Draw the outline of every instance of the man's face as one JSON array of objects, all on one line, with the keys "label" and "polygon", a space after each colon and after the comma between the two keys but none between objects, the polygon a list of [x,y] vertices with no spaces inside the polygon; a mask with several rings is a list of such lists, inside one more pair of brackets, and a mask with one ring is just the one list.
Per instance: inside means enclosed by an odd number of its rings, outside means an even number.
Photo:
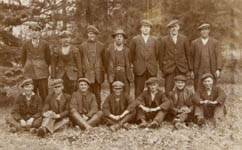
[{"label": "man's face", "polygon": [[157,83],[152,83],[148,85],[148,89],[152,92],[154,92],[158,91],[159,84]]},{"label": "man's face", "polygon": [[141,29],[142,34],[147,35],[149,35],[151,30],[151,27],[147,25],[143,25],[142,24]]},{"label": "man's face", "polygon": [[40,32],[38,31],[32,31],[32,39],[34,39],[35,40],[40,38]]},{"label": "man's face", "polygon": [[123,91],[123,89],[121,88],[113,88],[113,91],[116,96],[122,95],[121,94]]},{"label": "man's face", "polygon": [[71,38],[69,37],[65,37],[61,39],[61,42],[63,46],[67,46],[70,45],[71,41]]},{"label": "man's face", "polygon": [[206,29],[202,29],[200,32],[202,38],[208,38],[210,31],[207,27]]},{"label": "man's face", "polygon": [[123,44],[124,38],[125,37],[121,34],[119,34],[115,36],[115,42],[118,46],[119,45]]},{"label": "man's face", "polygon": [[169,28],[171,34],[173,35],[177,35],[179,31],[180,27],[181,26],[177,23],[178,24],[175,24]]},{"label": "man's face", "polygon": [[54,91],[56,95],[61,94],[64,88],[64,86],[63,85],[59,85],[59,86],[54,87]]},{"label": "man's face", "polygon": [[185,86],[185,82],[183,81],[175,81],[175,87],[179,90],[183,90]]},{"label": "man's face", "polygon": [[208,78],[207,78],[203,80],[203,84],[206,89],[211,89],[213,85],[213,81],[214,82],[212,78],[210,77]]},{"label": "man's face", "polygon": [[27,85],[26,84],[23,88],[25,93],[27,94],[31,94],[34,88],[35,87],[31,84]]},{"label": "man's face", "polygon": [[88,32],[87,36],[88,34],[88,40],[91,41],[95,41],[96,39],[96,34],[93,32]]},{"label": "man's face", "polygon": [[82,81],[84,82],[80,82],[79,84],[79,88],[81,91],[82,92],[86,92],[88,90],[89,86],[86,82]]}]

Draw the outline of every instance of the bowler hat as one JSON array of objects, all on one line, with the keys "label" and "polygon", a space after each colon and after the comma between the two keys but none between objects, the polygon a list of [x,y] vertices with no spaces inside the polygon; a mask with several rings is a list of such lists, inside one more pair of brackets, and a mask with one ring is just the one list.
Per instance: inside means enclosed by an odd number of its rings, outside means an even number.
[{"label": "bowler hat", "polygon": [[64,38],[69,37],[73,34],[69,31],[62,31],[59,35],[60,38]]},{"label": "bowler hat", "polygon": [[81,82],[85,82],[89,85],[92,83],[86,78],[79,78],[78,80],[79,84]]},{"label": "bowler hat", "polygon": [[21,83],[20,87],[22,88],[26,86],[31,84],[32,86],[33,84],[33,80],[31,79],[26,79]]},{"label": "bowler hat", "polygon": [[172,27],[176,24],[180,24],[180,21],[177,19],[173,19],[175,20],[171,20],[167,25],[168,28]]},{"label": "bowler hat", "polygon": [[201,79],[202,81],[208,78],[210,78],[214,79],[214,76],[210,73],[206,73],[202,75]]},{"label": "bowler hat", "polygon": [[119,34],[123,35],[126,40],[127,38],[127,36],[123,29],[117,29],[112,35],[113,38],[115,38],[115,36]]},{"label": "bowler hat", "polygon": [[177,75],[174,79],[176,81],[184,81],[184,83],[187,79],[185,76],[181,75]]},{"label": "bowler hat", "polygon": [[57,79],[53,81],[51,85],[53,88],[60,86],[64,85],[63,84],[63,80],[61,79]]},{"label": "bowler hat", "polygon": [[112,87],[115,89],[119,89],[123,88],[124,84],[124,83],[120,81],[116,81],[112,83]]},{"label": "bowler hat", "polygon": [[93,25],[88,25],[87,29],[87,33],[92,32],[96,34],[99,34],[101,32]]},{"label": "bowler hat", "polygon": [[152,77],[150,78],[146,81],[146,85],[154,83],[160,83],[160,80],[156,77]]},{"label": "bowler hat", "polygon": [[207,29],[211,28],[210,27],[210,24],[206,23],[201,24],[198,28],[198,30]]}]

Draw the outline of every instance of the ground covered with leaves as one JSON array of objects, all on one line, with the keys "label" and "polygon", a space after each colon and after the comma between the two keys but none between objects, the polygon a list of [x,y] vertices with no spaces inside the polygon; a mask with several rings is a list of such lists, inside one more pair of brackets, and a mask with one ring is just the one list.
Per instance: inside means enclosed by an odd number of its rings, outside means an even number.
[{"label": "ground covered with leaves", "polygon": [[[226,103],[227,111],[227,115],[224,121],[218,124],[216,128],[209,124],[201,128],[193,124],[191,124],[183,129],[175,130],[171,124],[167,122],[163,123],[160,129],[138,129],[134,124],[129,131],[122,129],[116,132],[112,133],[107,127],[103,126],[97,127],[92,130],[86,131],[81,131],[76,129],[68,128],[49,136],[45,138],[40,138],[27,132],[17,133],[10,133],[8,127],[5,123],[5,118],[9,113],[11,109],[1,107],[0,110],[1,115],[0,122],[0,149],[3,150],[76,150],[103,150],[101,149],[110,150],[187,150],[242,150],[242,85],[224,84],[221,86],[225,91],[228,96]],[[103,92],[103,98],[107,95],[106,91]]]}]

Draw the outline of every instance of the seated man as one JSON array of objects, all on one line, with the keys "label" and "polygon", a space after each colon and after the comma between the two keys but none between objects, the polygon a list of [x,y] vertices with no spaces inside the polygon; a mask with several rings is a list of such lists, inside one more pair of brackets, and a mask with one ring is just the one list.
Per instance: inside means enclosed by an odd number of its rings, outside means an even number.
[{"label": "seated man", "polygon": [[36,128],[39,128],[41,124],[42,120],[41,114],[42,110],[42,101],[40,96],[35,94],[33,91],[34,87],[32,79],[28,79],[24,80],[20,87],[24,89],[23,90],[22,94],[17,97],[16,102],[12,110],[11,115],[10,117],[6,119],[6,121],[11,127],[11,132],[21,131],[26,130],[31,132],[32,133],[36,132]]},{"label": "seated man", "polygon": [[46,135],[46,134],[48,130],[51,134],[52,133],[59,129],[68,123],[69,123],[69,117],[68,119],[69,111],[69,103],[71,96],[65,93],[63,93],[64,86],[63,85],[63,80],[61,79],[58,79],[54,80],[51,86],[52,87],[54,92],[48,95],[45,101],[45,103],[43,107],[43,116],[44,118],[41,126],[38,131],[38,136],[43,137]]},{"label": "seated man", "polygon": [[101,120],[103,113],[102,111],[98,111],[98,106],[95,95],[87,90],[89,89],[90,81],[86,78],[81,78],[78,80],[79,84],[79,90],[74,93],[73,93],[70,104],[70,116],[77,125],[82,129],[88,129],[97,125]]},{"label": "seated man", "polygon": [[[170,107],[170,102],[164,93],[158,90],[159,83],[159,79],[155,77],[151,77],[146,81],[146,85],[148,88],[148,90],[143,92],[136,100],[138,107],[137,121],[140,122],[141,122],[139,126],[141,128],[146,128],[144,127],[153,128],[158,128],[165,117]],[[150,121],[150,123],[147,123],[147,121]]]},{"label": "seated man", "polygon": [[215,127],[216,125],[216,121],[220,120],[223,118],[224,118],[226,110],[225,107],[224,103],[226,99],[226,96],[224,91],[220,88],[215,86],[214,83],[214,77],[213,75],[209,73],[205,73],[201,78],[203,85],[200,90],[199,90],[196,92],[193,100],[196,105],[195,110],[195,116],[199,125],[200,125],[204,124],[206,119],[211,119],[214,123]]},{"label": "seated man", "polygon": [[182,75],[178,75],[174,78],[175,82],[175,85],[173,89],[173,90],[168,93],[168,97],[171,102],[170,112],[173,118],[173,121],[175,128],[180,128],[185,121],[187,121],[189,115],[192,111],[193,110],[192,99],[192,92],[187,88],[186,87],[186,77]]},{"label": "seated man", "polygon": [[111,131],[115,131],[119,129],[121,127],[123,127],[127,129],[127,122],[129,122],[135,119],[135,101],[128,95],[123,91],[125,86],[123,82],[119,81],[116,81],[112,83],[113,93],[108,96],[105,101],[103,105],[103,111],[105,116],[104,118],[107,124],[107,125],[111,125],[110,127]]}]

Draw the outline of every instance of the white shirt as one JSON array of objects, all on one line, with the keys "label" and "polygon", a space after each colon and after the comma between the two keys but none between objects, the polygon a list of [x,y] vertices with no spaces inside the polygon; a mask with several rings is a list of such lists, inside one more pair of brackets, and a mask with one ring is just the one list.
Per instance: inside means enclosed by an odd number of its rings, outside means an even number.
[{"label": "white shirt", "polygon": [[204,39],[202,38],[201,38],[203,45],[206,45],[208,41],[209,38]]},{"label": "white shirt", "polygon": [[149,36],[150,35],[143,35],[142,33],[142,36],[145,42],[145,45],[147,43]]},{"label": "white shirt", "polygon": [[153,93],[151,91],[151,100],[154,101],[155,96],[158,92],[157,91]]},{"label": "white shirt", "polygon": [[171,35],[171,37],[174,43],[176,44],[177,42],[178,34],[174,35]]}]

